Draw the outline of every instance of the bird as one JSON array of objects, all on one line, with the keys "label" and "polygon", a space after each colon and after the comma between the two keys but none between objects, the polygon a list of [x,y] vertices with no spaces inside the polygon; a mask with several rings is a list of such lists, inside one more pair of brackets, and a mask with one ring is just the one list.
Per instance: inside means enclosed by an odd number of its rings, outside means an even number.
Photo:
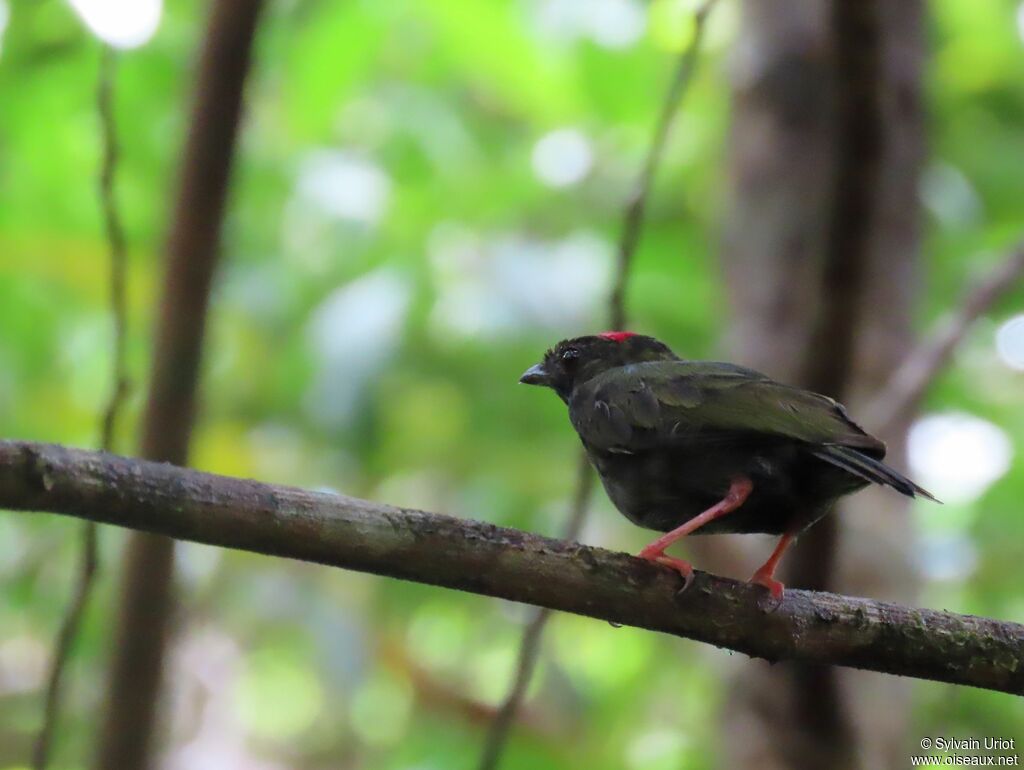
[{"label": "bird", "polygon": [[828,513],[838,499],[872,484],[884,485],[910,498],[920,496],[939,502],[932,494],[885,463],[886,445],[852,420],[843,406],[830,397],[776,381],[760,372],[730,363],[681,359],[667,345],[652,337],[622,330],[561,340],[519,378],[521,383],[551,388],[567,406],[570,420],[613,505],[633,524],[664,533],[641,550],[637,556],[673,569],[684,578],[684,590],[693,581],[693,565],[664,551],[689,533],[763,533],[780,536],[775,549],[749,582],[765,587],[775,600],[782,601],[785,585],[775,577],[776,566],[793,540]]}]

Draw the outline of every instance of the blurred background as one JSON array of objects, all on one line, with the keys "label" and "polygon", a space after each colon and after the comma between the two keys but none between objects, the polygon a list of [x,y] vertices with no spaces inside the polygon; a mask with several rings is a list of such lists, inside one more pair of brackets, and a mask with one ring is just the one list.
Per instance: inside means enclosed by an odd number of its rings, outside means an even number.
[{"label": "blurred background", "polygon": [[[695,3],[684,0],[279,0],[267,4],[258,27],[210,312],[191,464],[204,470],[350,494],[555,535],[565,526],[579,445],[556,397],[517,386],[518,375],[558,339],[604,328],[622,216],[679,54],[693,36]],[[810,330],[830,306],[847,307],[849,354],[840,394],[892,448],[894,461],[946,502],[908,507],[883,490],[860,494],[836,521],[826,585],[839,591],[1024,622],[1021,553],[1024,531],[1024,289],[1009,291],[971,328],[917,410],[876,422],[878,394],[898,365],[1024,233],[1024,5],[1008,0],[882,4],[878,85],[884,141],[860,238],[860,289],[841,301],[820,274],[844,206],[833,176],[844,141],[828,0],[720,0],[709,16],[696,75],[660,167],[626,296],[631,328],[661,337],[687,358],[727,357],[797,382],[827,350]],[[191,0],[0,0],[0,436],[94,447],[111,379],[107,248],[96,185],[102,144],[95,101],[101,44],[117,46],[116,114],[122,151],[116,191],[129,245],[129,396],[115,448],[135,452],[174,195],[209,5]],[[425,586],[190,544],[176,545],[177,592],[154,763],[168,769],[396,768],[422,770],[475,767],[486,728],[509,685],[528,608]],[[502,767],[672,770],[726,767],[905,767],[921,735],[1024,737],[1024,702],[1007,695],[846,671],[825,683],[698,644],[576,617],[555,616]],[[47,658],[76,574],[77,522],[59,517],[0,514],[0,769],[24,768],[40,719]],[[52,767],[90,766],[104,699],[124,532],[101,528],[101,572],[71,661]],[[771,548],[767,538],[705,538],[690,551],[699,565],[744,578]],[[634,552],[650,538],[618,515],[599,490],[581,541]]]}]

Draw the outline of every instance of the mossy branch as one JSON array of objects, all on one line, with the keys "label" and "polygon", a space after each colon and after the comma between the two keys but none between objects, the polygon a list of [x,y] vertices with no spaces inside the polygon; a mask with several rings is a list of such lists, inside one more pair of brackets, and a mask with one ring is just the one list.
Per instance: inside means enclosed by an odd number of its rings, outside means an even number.
[{"label": "mossy branch", "polygon": [[846,666],[1024,695],[1024,625],[824,593],[789,589],[778,607],[766,603],[763,589],[701,572],[683,594],[679,575],[631,556],[469,520],[389,506],[355,498],[203,473],[169,465],[47,444],[0,441],[0,508],[57,513],[202,543],[313,562],[492,596],[689,638],[771,661],[790,660]]}]

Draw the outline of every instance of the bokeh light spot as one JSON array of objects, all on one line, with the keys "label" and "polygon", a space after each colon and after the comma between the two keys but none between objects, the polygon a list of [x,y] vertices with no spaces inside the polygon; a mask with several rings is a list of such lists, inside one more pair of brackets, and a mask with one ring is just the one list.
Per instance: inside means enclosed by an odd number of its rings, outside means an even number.
[{"label": "bokeh light spot", "polygon": [[569,43],[587,38],[600,46],[610,49],[624,49],[636,43],[643,35],[646,25],[646,14],[642,4],[636,0],[538,0],[533,7],[534,21],[540,33],[546,38]]},{"label": "bokeh light spot", "polygon": [[163,7],[163,0],[69,0],[70,5],[94,35],[106,43],[117,48],[126,49],[138,47],[149,41],[155,33],[160,23]]},{"label": "bokeh light spot", "polygon": [[311,152],[304,160],[299,171],[298,190],[300,196],[325,214],[344,220],[372,225],[377,223],[386,212],[391,190],[391,180],[379,166],[371,160],[353,152],[324,149]]},{"label": "bokeh light spot", "polygon": [[3,47],[3,38],[9,19],[10,11],[6,0],[0,0],[0,53],[2,53]]},{"label": "bokeh light spot", "polygon": [[920,185],[920,194],[923,204],[940,223],[949,227],[962,228],[975,224],[983,218],[983,205],[973,185],[961,170],[950,164],[938,162],[929,166],[922,175]]},{"label": "bokeh light spot", "polygon": [[565,128],[553,131],[545,135],[535,144],[532,154],[532,166],[537,177],[548,186],[558,188],[571,186],[578,183],[584,179],[592,167],[593,157],[589,140],[577,129]]},{"label": "bokeh light spot", "polygon": [[1024,313],[1014,317],[1000,326],[996,334],[996,346],[999,357],[1009,367],[1024,371]]},{"label": "bokeh light spot", "polygon": [[438,298],[431,316],[431,323],[439,337],[492,338],[517,336],[525,326],[562,330],[582,324],[593,317],[609,286],[613,253],[612,245],[591,231],[576,231],[557,241],[543,241],[517,234],[485,237],[455,223],[443,223],[435,228],[428,242],[428,255],[438,289]]},{"label": "bokeh light spot", "polygon": [[646,24],[645,12],[641,5],[633,0],[602,0],[598,2],[589,2],[587,12],[588,26],[591,38],[599,45],[611,49],[621,49],[631,46],[643,35]]},{"label": "bokeh light spot", "polygon": [[1013,451],[1011,443],[1005,432],[993,423],[965,413],[954,412],[927,416],[916,422],[910,431],[908,449],[910,464],[917,481],[947,503],[969,502],[979,497],[1009,469]]}]

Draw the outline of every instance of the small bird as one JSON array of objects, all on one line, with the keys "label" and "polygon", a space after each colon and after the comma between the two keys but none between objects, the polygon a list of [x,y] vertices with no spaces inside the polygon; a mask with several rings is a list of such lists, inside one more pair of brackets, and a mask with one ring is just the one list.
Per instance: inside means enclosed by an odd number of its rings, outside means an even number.
[{"label": "small bird", "polygon": [[849,417],[844,407],[829,397],[777,382],[761,373],[729,363],[683,360],[655,338],[622,330],[560,341],[519,378],[522,383],[550,387],[568,405],[569,417],[613,504],[635,525],[667,533],[640,550],[639,557],[676,569],[689,586],[694,571],[690,563],[665,554],[666,548],[689,533],[768,533],[782,536],[772,554],[750,579],[781,601],[785,586],[773,576],[779,560],[794,538],[825,515],[837,499],[873,483],[888,486],[909,497],[933,495],[882,462],[886,451],[884,443],[866,432]]}]

